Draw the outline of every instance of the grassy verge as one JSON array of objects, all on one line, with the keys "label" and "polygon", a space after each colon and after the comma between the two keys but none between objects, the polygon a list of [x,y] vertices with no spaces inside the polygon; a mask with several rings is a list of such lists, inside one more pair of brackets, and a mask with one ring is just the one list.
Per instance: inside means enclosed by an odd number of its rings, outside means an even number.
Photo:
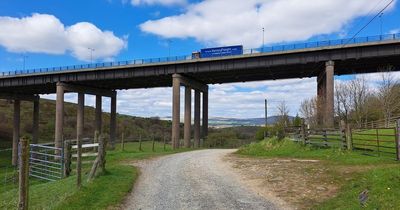
[{"label": "grassy verge", "polygon": [[[325,166],[330,168],[329,173],[333,176],[340,188],[339,192],[330,199],[317,204],[312,208],[317,209],[395,209],[400,206],[400,200],[396,198],[400,197],[400,164],[393,160],[382,157],[365,156],[358,152],[353,152],[343,151],[339,149],[322,149],[306,146],[302,146],[289,140],[279,141],[273,139],[248,145],[239,149],[238,154],[247,156],[267,158],[279,157],[284,158],[319,159]],[[368,199],[366,203],[366,207],[361,207],[358,196],[363,190],[369,190]],[[343,169],[353,171],[350,173],[342,173]]]},{"label": "grassy verge", "polygon": [[[30,209],[105,209],[120,203],[124,197],[131,189],[139,173],[136,168],[127,164],[129,160],[141,159],[183,151],[185,150],[173,151],[168,146],[165,151],[162,144],[155,144],[155,152],[152,152],[152,145],[149,141],[142,144],[142,151],[138,151],[138,143],[127,143],[124,152],[118,149],[114,151],[108,151],[107,156],[107,172],[88,184],[86,181],[86,175],[84,177],[85,183],[79,191],[76,187],[76,175],[56,182],[38,182],[33,179],[30,188]],[[11,189],[4,192],[0,192],[0,209],[13,209],[17,206],[18,198],[16,189]],[[82,169],[86,173],[89,171],[90,164],[87,164],[86,168]]]}]

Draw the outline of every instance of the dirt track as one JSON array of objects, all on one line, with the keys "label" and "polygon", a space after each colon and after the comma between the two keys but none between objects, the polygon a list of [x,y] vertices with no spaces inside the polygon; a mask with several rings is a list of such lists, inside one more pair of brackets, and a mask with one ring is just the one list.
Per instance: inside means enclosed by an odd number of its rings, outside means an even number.
[{"label": "dirt track", "polygon": [[242,183],[241,178],[230,166],[227,162],[222,160],[227,155],[236,150],[201,150],[197,151],[176,154],[142,162],[135,164],[140,167],[141,174],[134,187],[134,191],[128,196],[121,209],[175,209],[258,209],[281,209],[271,196],[270,200],[259,195]]}]

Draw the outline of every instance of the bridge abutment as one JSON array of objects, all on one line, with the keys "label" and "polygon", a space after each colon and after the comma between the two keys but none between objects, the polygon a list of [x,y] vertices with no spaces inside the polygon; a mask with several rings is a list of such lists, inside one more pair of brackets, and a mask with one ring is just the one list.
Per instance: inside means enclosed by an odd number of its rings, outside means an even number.
[{"label": "bridge abutment", "polygon": [[192,90],[190,87],[186,86],[185,89],[185,103],[184,122],[184,147],[189,148],[191,147],[191,99],[192,93],[191,95]]},{"label": "bridge abutment", "polygon": [[325,69],[318,75],[317,80],[317,113],[318,123],[323,126],[329,128],[334,126],[334,65],[335,65],[333,61],[327,61],[325,64]]},{"label": "bridge abutment", "polygon": [[195,89],[194,106],[194,146],[195,148],[199,148],[200,146],[200,91],[196,90]]}]

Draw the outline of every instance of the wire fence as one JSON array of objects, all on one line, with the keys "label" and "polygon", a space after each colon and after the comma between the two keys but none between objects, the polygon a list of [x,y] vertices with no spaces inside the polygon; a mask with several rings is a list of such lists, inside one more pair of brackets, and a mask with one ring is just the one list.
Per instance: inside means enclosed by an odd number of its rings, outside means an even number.
[{"label": "wire fence", "polygon": [[11,162],[12,153],[12,149],[11,148],[9,149],[1,149],[0,152],[0,176],[1,184],[0,193],[13,189],[16,189],[18,186],[18,171],[17,167],[12,165]]},{"label": "wire fence", "polygon": [[[158,63],[171,63],[189,60],[198,60],[199,58],[194,57],[191,55],[183,55],[181,56],[176,56],[153,58],[129,60],[125,61],[107,62],[74,65],[54,67],[44,68],[39,68],[24,70],[19,70],[4,72],[0,73],[0,77],[7,77],[19,75],[36,74],[54,72],[84,70],[88,70],[106,68],[114,67],[135,66]],[[400,40],[400,33],[392,34],[373,36],[351,38],[349,39],[342,39],[322,41],[299,43],[271,46],[265,46],[258,48],[246,49],[242,52],[246,55],[280,52],[295,50],[315,48],[344,46],[352,44],[357,44],[389,41]]]}]

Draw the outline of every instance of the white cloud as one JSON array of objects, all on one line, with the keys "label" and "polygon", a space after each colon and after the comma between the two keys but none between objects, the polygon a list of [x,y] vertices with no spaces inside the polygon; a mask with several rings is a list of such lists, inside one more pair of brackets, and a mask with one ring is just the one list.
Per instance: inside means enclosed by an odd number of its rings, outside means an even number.
[{"label": "white cloud", "polygon": [[162,5],[166,6],[179,5],[184,5],[188,2],[185,0],[131,0],[131,4],[135,6],[142,5]]},{"label": "white cloud", "polygon": [[342,33],[343,28],[353,20],[358,17],[370,14],[378,11],[388,1],[368,0],[328,0],[320,1],[298,0],[232,0],[228,1],[222,0],[205,0],[201,2],[189,5],[185,13],[156,20],[150,20],[140,25],[141,30],[145,32],[155,34],[165,38],[186,38],[190,37],[207,44],[221,45],[243,44],[247,47],[257,47],[261,45],[262,41],[262,28],[265,28],[265,43],[273,43],[298,40],[306,40],[313,36],[321,34],[328,34],[338,32]]},{"label": "white cloud", "polygon": [[400,28],[396,29],[393,29],[389,31],[389,34],[396,34],[400,33]]},{"label": "white cloud", "polygon": [[90,61],[90,52],[88,48],[96,49],[93,53],[93,59],[108,59],[116,55],[126,47],[126,40],[115,36],[112,31],[102,31],[92,24],[87,22],[80,22],[73,25],[65,27],[55,16],[46,14],[38,14],[36,13],[31,16],[21,18],[5,17],[0,17],[0,45],[4,46],[9,52],[30,52],[34,53],[63,54],[69,52],[78,59],[86,61]]}]

